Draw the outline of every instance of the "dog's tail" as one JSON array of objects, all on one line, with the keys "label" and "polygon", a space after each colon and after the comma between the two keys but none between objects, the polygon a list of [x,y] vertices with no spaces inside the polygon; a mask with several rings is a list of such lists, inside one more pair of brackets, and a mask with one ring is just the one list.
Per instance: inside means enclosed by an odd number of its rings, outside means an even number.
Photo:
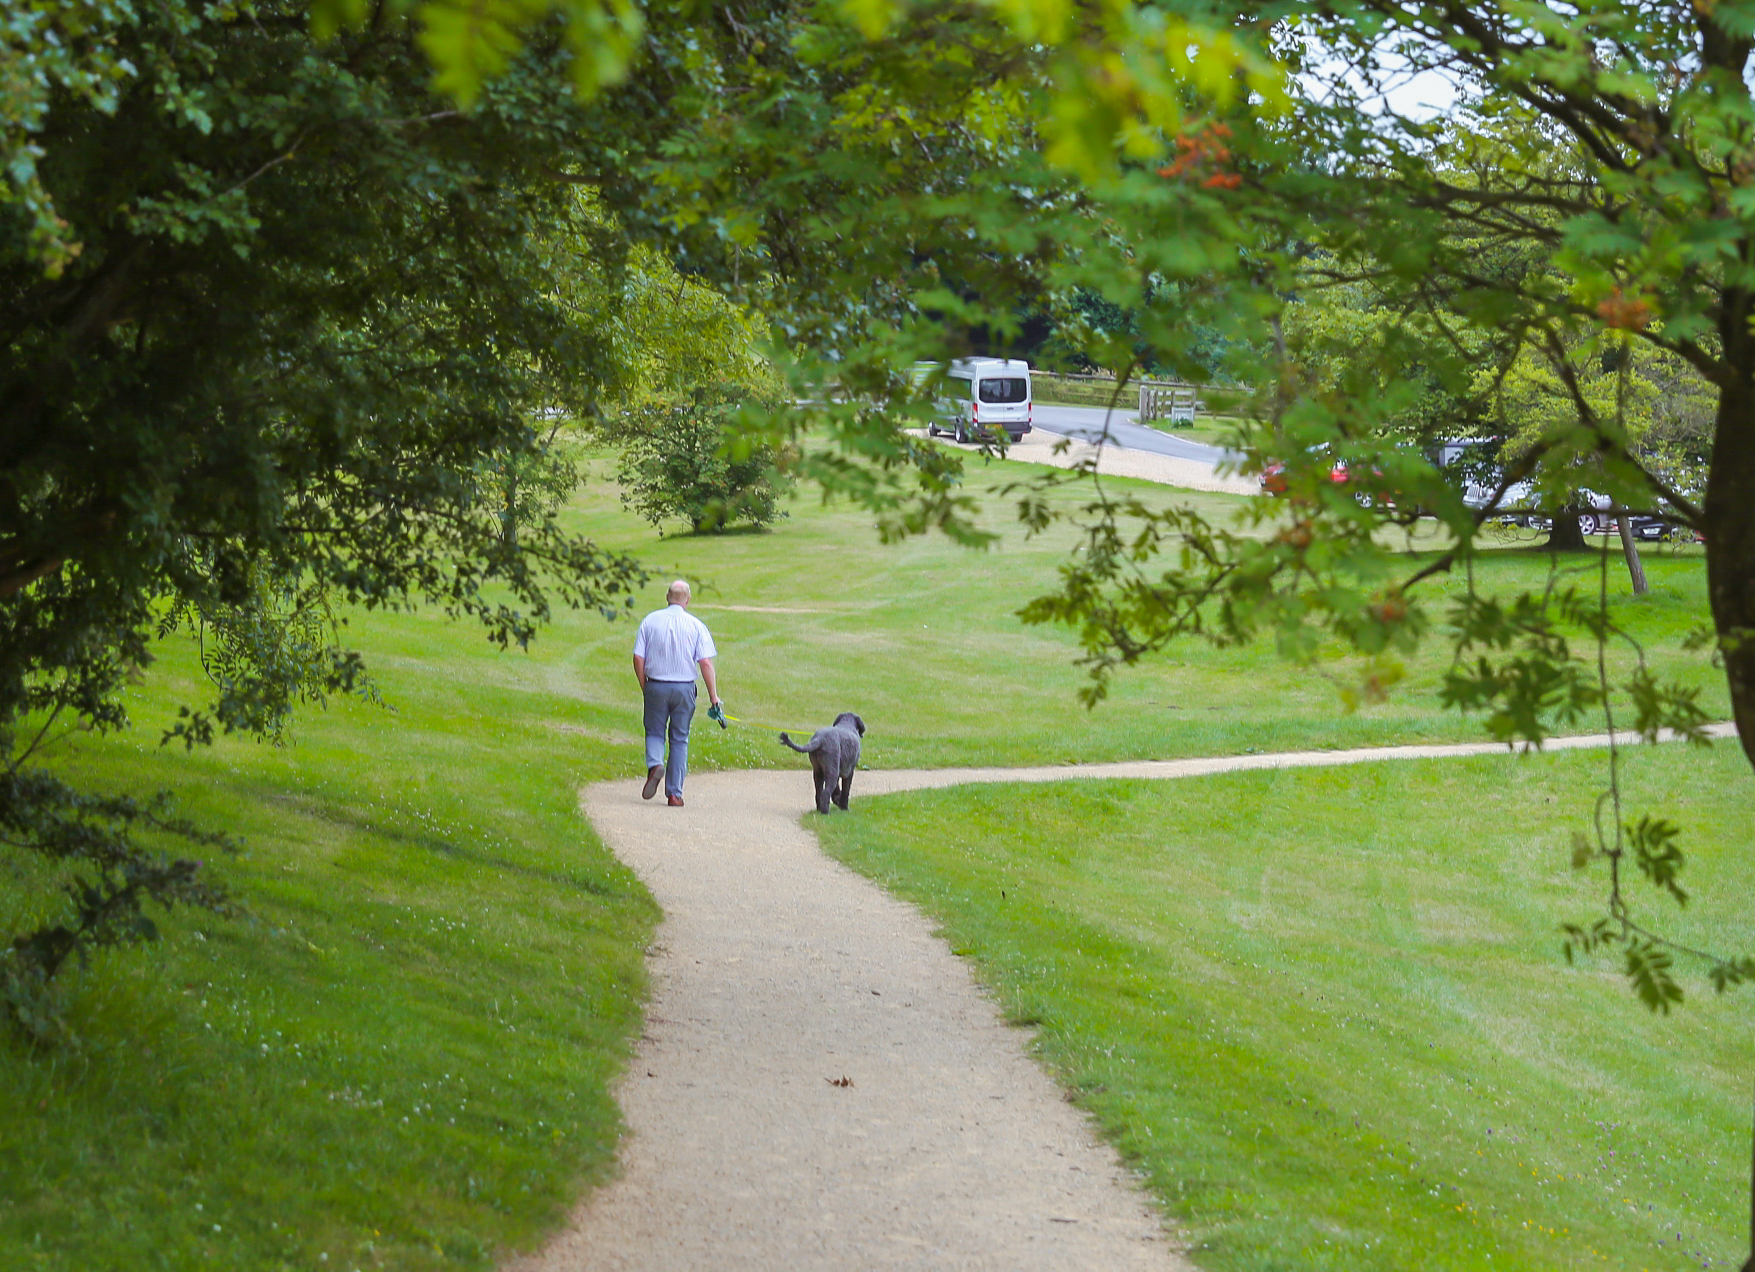
[{"label": "dog's tail", "polygon": [[820,748],[820,744],[815,737],[806,746],[801,746],[793,742],[785,731],[778,735],[781,743],[802,754],[811,754]]}]

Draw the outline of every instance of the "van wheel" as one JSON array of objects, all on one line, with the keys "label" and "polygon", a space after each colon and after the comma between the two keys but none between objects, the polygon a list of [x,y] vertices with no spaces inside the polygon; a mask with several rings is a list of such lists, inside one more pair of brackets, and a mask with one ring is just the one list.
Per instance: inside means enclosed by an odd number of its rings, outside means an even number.
[{"label": "van wheel", "polygon": [[954,438],[957,443],[967,443],[968,439],[964,425],[960,422],[955,425]]},{"label": "van wheel", "polygon": [[1585,514],[1578,517],[1580,534],[1587,537],[1597,534],[1599,530],[1598,518],[1591,514]]},{"label": "van wheel", "polygon": [[936,423],[929,423],[928,430],[929,437],[934,438],[940,436],[941,431]]}]

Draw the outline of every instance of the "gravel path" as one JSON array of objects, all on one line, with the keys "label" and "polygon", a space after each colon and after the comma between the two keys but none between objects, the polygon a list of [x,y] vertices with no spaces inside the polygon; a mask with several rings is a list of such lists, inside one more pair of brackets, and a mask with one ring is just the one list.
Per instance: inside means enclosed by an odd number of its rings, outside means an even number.
[{"label": "gravel path", "polygon": [[[583,806],[608,845],[645,880],[666,913],[651,951],[652,991],[646,1029],[618,1095],[628,1124],[619,1178],[587,1199],[568,1230],[538,1254],[512,1263],[513,1272],[850,1269],[1191,1269],[1115,1155],[1023,1050],[1027,1035],[1009,1026],[920,914],[822,854],[801,821],[810,804],[807,770],[700,774],[690,779],[686,809],[641,802],[636,779],[587,788]],[[864,772],[855,778],[854,797],[963,783],[1113,777],[1171,778],[1236,770],[1496,753],[1504,748],[1481,743],[1038,768]],[[1604,737],[1554,739],[1551,748],[1602,746]]]}]

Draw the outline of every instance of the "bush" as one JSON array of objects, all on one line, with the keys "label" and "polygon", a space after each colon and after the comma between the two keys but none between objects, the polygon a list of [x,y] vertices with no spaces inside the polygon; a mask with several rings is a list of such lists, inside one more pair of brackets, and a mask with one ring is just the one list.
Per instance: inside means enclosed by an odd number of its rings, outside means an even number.
[{"label": "bush", "polygon": [[1200,396],[1202,411],[1212,414],[1232,415],[1241,413],[1252,395],[1252,390],[1245,387],[1219,387],[1210,385],[1201,387]]},{"label": "bush", "polygon": [[728,437],[727,423],[739,404],[727,391],[701,391],[687,401],[649,404],[627,410],[616,431],[623,439],[623,455],[617,474],[624,504],[656,526],[668,519],[684,519],[695,532],[720,532],[740,522],[763,527],[784,516],[778,500],[793,484],[785,471],[788,453],[778,445]]}]

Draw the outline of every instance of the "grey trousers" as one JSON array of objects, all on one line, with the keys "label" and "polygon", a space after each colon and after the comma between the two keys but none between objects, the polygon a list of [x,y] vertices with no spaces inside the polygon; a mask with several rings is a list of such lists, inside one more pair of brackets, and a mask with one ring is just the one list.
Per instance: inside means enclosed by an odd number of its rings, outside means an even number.
[{"label": "grey trousers", "polygon": [[[667,796],[681,796],[687,767],[688,739],[696,704],[696,682],[657,681],[648,679],[644,688],[644,721],[646,764],[648,769],[662,764],[665,768],[665,788]],[[669,743],[668,763],[664,755],[667,734]]]}]

